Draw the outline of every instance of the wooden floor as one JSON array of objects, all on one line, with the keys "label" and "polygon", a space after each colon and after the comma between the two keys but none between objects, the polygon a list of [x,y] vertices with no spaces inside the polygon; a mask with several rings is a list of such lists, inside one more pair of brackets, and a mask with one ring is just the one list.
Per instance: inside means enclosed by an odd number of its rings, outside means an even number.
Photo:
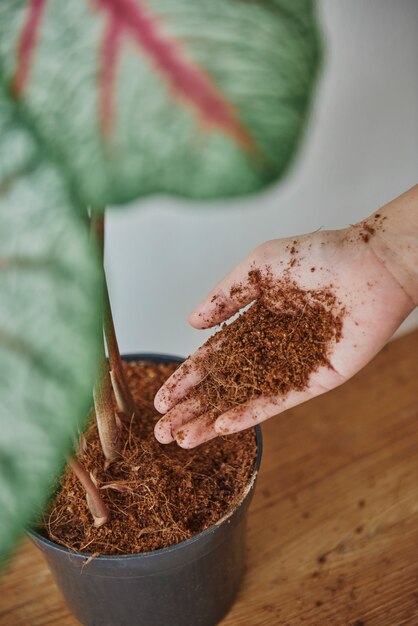
[{"label": "wooden floor", "polygon": [[[417,331],[389,344],[369,366],[343,387],[268,422],[264,428],[265,451],[257,489],[249,516],[248,541],[248,569],[245,581],[235,605],[221,626],[418,626],[418,335]],[[0,586],[0,626],[76,626],[76,620],[70,616],[39,553],[26,540],[13,560]]]}]

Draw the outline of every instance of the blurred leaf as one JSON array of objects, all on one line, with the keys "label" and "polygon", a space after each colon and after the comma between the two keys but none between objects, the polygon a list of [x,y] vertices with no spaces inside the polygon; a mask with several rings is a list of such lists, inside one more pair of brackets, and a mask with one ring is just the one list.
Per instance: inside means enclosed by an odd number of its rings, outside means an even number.
[{"label": "blurred leaf", "polygon": [[52,166],[40,160],[36,144],[16,123],[0,98],[0,290],[0,556],[4,557],[27,523],[32,521],[47,497],[79,426],[83,423],[91,402],[91,391],[100,336],[100,276],[85,224],[78,215],[60,177]]},{"label": "blurred leaf", "polygon": [[52,155],[84,203],[99,206],[118,203],[153,193],[164,192],[199,198],[235,195],[254,191],[276,179],[283,173],[296,147],[305,119],[319,59],[318,36],[312,0],[150,0],[75,0],[66,3],[49,0],[9,0],[0,4],[0,55],[4,83],[18,103],[22,117],[37,136],[48,155]]}]

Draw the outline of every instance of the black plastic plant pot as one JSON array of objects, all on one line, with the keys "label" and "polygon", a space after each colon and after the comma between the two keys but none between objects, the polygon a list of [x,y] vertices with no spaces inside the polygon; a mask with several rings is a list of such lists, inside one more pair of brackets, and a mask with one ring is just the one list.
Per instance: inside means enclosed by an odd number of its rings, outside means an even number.
[{"label": "black plastic plant pot", "polygon": [[[241,501],[232,511],[216,524],[191,538],[173,546],[151,552],[122,556],[99,556],[86,563],[90,554],[73,552],[47,539],[35,531],[29,531],[32,540],[44,554],[71,611],[84,626],[216,626],[231,607],[243,577],[245,565],[245,540],[247,511],[251,501],[261,460],[262,448],[261,429],[256,427],[257,455],[254,472]],[[161,363],[181,362],[179,357],[149,354],[131,354],[122,357],[126,360],[139,360]]]}]

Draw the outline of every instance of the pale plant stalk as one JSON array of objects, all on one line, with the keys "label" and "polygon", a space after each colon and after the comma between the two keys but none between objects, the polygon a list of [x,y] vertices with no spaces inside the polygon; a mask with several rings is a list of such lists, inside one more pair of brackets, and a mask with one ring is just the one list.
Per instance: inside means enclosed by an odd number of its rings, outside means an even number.
[{"label": "pale plant stalk", "polygon": [[120,445],[121,445],[120,428],[113,404],[112,389],[108,366],[105,358],[103,354],[100,378],[94,388],[93,395],[97,427],[101,444],[106,461],[106,466],[119,457]]},{"label": "pale plant stalk", "polygon": [[[101,445],[105,458],[105,468],[119,457],[121,442],[121,424],[115,411],[113,402],[112,387],[114,393],[118,410],[130,419],[136,412],[136,407],[125,378],[122,361],[116,337],[105,275],[104,271],[104,320],[103,327],[109,354],[109,365],[106,359],[103,346],[100,375],[93,391],[96,422]],[[94,519],[94,525],[99,528],[109,520],[109,511],[102,498],[94,477],[90,475],[76,458],[72,458],[68,461],[70,467],[81,483],[86,492],[87,503]],[[91,220],[91,230],[96,239],[103,262],[104,250],[104,217],[92,215]]]},{"label": "pale plant stalk", "polygon": [[[110,377],[118,409],[118,411],[130,421],[133,416],[137,415],[137,408],[127,383],[116,335],[105,274],[104,272],[104,333],[108,350],[110,369]],[[104,251],[104,217],[93,214],[91,220],[92,231],[95,232],[103,261]]]},{"label": "pale plant stalk", "polygon": [[82,485],[85,490],[87,503],[90,511],[94,519],[94,526],[98,528],[105,524],[108,520],[110,515],[109,511],[101,496],[100,492],[94,479],[86,470],[77,459],[71,458],[68,462],[72,470]]},{"label": "pale plant stalk", "polygon": [[115,332],[111,310],[106,285],[105,287],[107,304],[105,327],[105,334],[109,357],[110,369],[110,375],[118,409],[129,421],[133,416],[137,415],[137,408],[127,383],[120,354]]}]

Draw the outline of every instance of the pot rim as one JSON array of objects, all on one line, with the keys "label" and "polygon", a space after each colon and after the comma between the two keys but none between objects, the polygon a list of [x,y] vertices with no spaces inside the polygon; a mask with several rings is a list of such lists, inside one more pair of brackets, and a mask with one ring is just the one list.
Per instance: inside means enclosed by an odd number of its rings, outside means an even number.
[{"label": "pot rim", "polygon": [[[117,555],[100,555],[93,558],[102,562],[124,559],[150,558],[168,554],[186,548],[195,542],[214,533],[225,523],[229,520],[243,503],[252,490],[260,468],[263,448],[261,426],[257,424],[254,428],[256,434],[257,452],[254,470],[245,489],[239,502],[217,522],[208,528],[193,536],[176,544],[155,550],[141,553]],[[87,559],[93,555],[91,553],[72,550],[45,537],[32,528],[30,528],[25,531],[35,540],[58,551],[74,556],[79,556]],[[163,362],[183,362],[184,358],[174,355],[159,353],[143,352],[145,353],[129,353],[121,355],[123,360],[131,361],[136,360],[148,361],[155,362],[155,358]]]}]

